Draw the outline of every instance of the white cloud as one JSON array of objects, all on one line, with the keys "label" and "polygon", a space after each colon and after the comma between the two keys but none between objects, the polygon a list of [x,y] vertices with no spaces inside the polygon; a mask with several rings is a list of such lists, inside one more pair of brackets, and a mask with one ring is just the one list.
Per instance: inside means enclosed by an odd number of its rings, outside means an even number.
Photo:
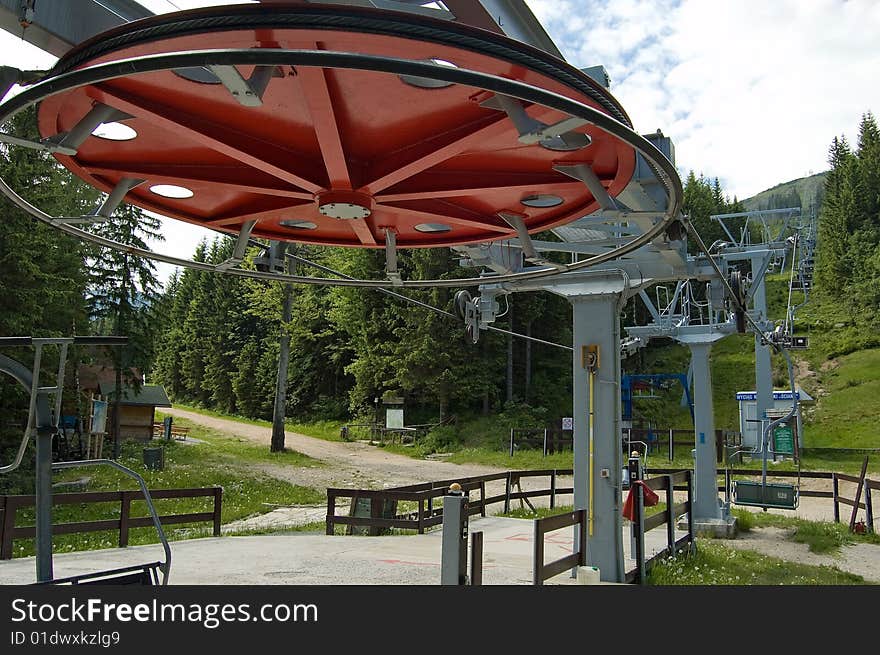
[{"label": "white cloud", "polygon": [[675,142],[678,169],[720,178],[727,192],[743,199],[775,184],[827,169],[827,149],[834,136],[844,134],[853,142],[861,115],[868,111],[880,112],[880,86],[875,82],[880,65],[880,4],[872,0],[773,0],[688,0],[659,3],[651,0],[601,1],[574,0],[526,0],[570,64],[580,67],[604,64],[612,80],[612,93],[618,98],[641,133],[660,129]]},{"label": "white cloud", "polygon": [[[854,144],[859,119],[866,110],[880,113],[880,85],[875,81],[880,65],[880,3],[873,0],[678,0],[526,0],[534,13],[570,63],[579,68],[603,64],[612,79],[612,93],[620,100],[639,132],[646,133],[660,129],[674,141],[679,170],[685,175],[690,168],[709,177],[719,177],[727,192],[743,199],[775,184],[826,169],[827,150],[833,136],[844,134]],[[0,64],[31,69],[48,69],[56,59],[0,29]],[[215,232],[167,219],[162,227],[167,241],[156,248],[176,257],[190,258],[199,240],[216,236]],[[141,0],[150,10],[160,13],[228,2],[205,0]],[[174,268],[160,263],[163,280]]]}]

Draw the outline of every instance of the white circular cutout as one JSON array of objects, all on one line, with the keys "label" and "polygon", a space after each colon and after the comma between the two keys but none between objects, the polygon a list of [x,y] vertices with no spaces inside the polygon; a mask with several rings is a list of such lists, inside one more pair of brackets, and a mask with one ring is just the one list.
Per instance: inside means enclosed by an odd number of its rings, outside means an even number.
[{"label": "white circular cutout", "polygon": [[451,231],[451,226],[439,223],[424,223],[422,224],[418,224],[414,226],[414,230],[424,233],[439,233]]},{"label": "white circular cutout", "polygon": [[168,198],[177,199],[183,199],[192,197],[194,195],[193,191],[187,188],[175,185],[161,184],[150,186],[150,191],[154,194]]},{"label": "white circular cutout", "polygon": [[137,132],[132,128],[124,123],[116,122],[102,123],[92,131],[92,135],[104,139],[116,141],[124,141],[131,140],[137,137]]}]

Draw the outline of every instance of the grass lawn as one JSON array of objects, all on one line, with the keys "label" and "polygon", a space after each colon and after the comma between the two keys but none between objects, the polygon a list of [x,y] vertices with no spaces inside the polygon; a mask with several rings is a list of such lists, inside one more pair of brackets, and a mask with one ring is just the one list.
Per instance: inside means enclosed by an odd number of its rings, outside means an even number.
[{"label": "grass lawn", "polygon": [[762,555],[751,551],[731,548],[710,539],[697,539],[697,552],[693,554],[683,554],[663,560],[650,570],[647,576],[647,584],[656,586],[677,585],[856,585],[867,584],[861,576],[842,571],[834,567],[805,565]]},{"label": "grass lawn", "polygon": [[[264,447],[190,423],[190,441],[152,441],[150,446],[161,445],[164,449],[164,471],[146,470],[142,457],[143,444],[128,441],[123,444],[119,463],[141,474],[149,489],[197,488],[219,486],[223,488],[222,524],[267,512],[279,505],[319,504],[326,501],[325,492],[294,485],[267,475],[251,465],[262,463],[292,466],[315,466],[319,462],[293,451],[272,454]],[[122,473],[108,467],[86,467],[56,473],[53,479],[57,482],[89,478],[84,491],[137,490],[136,482]],[[58,506],[53,511],[53,522],[58,523],[97,520],[118,519],[120,511],[119,503],[95,503],[91,504]],[[113,547],[118,544],[118,531],[57,535],[52,539],[55,553]],[[211,511],[212,499],[208,498],[156,500],[158,514],[201,512]],[[212,528],[209,522],[189,525],[169,526],[165,530],[169,540],[211,535]],[[158,542],[154,528],[133,528],[128,542],[132,545]],[[34,540],[15,540],[14,557],[34,555]],[[33,525],[34,511],[21,509],[15,525]],[[146,505],[143,501],[132,503],[131,516],[149,516]]]}]

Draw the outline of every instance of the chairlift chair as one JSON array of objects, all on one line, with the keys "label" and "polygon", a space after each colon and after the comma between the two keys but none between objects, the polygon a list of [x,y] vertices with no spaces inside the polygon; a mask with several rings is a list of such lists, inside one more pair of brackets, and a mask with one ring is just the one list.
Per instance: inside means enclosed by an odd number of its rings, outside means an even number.
[{"label": "chairlift chair", "polygon": [[[729,496],[734,505],[760,507],[765,511],[771,508],[775,509],[796,510],[799,504],[800,470],[800,459],[797,455],[797,445],[795,440],[792,444],[792,450],[776,450],[776,434],[773,435],[774,448],[768,452],[775,454],[794,454],[797,465],[797,484],[775,482],[744,480],[730,480]],[[752,450],[747,452],[762,455],[762,451]]]}]

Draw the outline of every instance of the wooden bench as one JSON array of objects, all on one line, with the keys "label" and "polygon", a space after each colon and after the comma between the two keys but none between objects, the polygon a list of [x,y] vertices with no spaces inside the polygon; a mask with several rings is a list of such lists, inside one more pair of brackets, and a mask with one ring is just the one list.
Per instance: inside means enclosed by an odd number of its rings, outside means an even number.
[{"label": "wooden bench", "polygon": [[[178,440],[186,440],[189,431],[189,427],[174,426],[172,423],[171,432],[171,438]],[[160,422],[153,422],[153,438],[157,438],[159,439],[164,438],[164,424]]]}]

